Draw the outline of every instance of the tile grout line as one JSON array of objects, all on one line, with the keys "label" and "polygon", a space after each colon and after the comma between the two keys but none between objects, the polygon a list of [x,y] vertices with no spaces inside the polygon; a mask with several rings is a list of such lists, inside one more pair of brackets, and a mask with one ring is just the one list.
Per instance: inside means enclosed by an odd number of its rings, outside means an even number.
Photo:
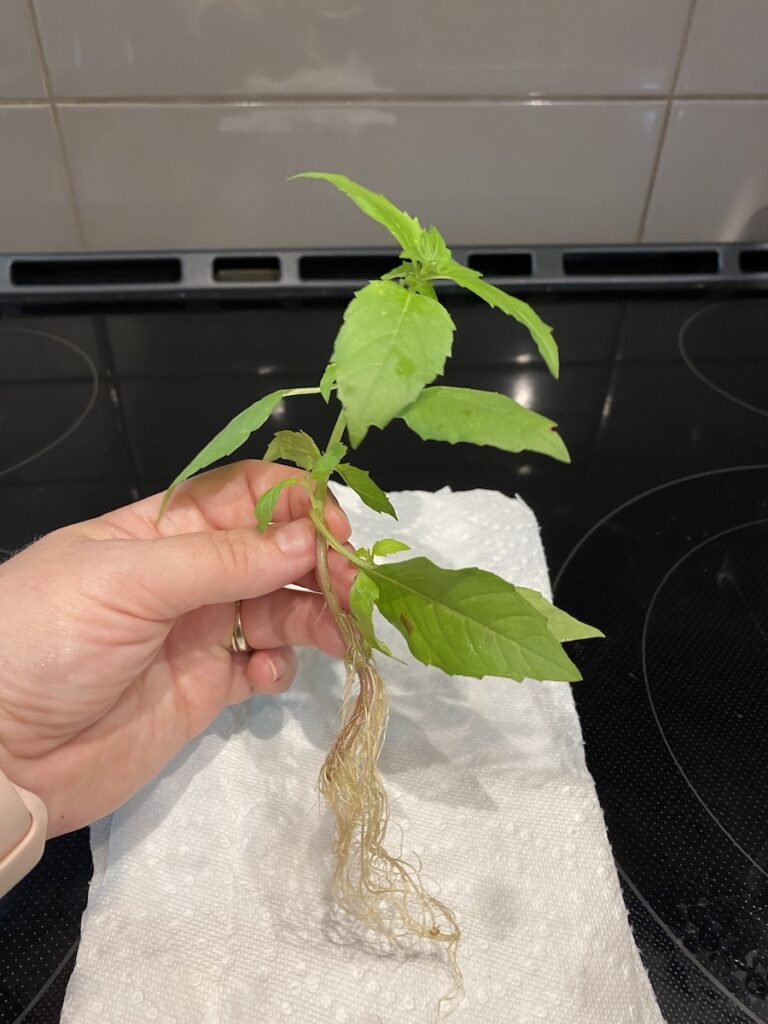
[{"label": "tile grout line", "polygon": [[768,92],[723,94],[713,93],[681,93],[677,92],[674,97],[674,101],[686,103],[698,101],[711,102],[727,102],[731,101],[746,102],[764,102],[768,100]]},{"label": "tile grout line", "polygon": [[[381,97],[362,94],[345,97],[337,95],[317,96],[272,96],[268,97],[219,95],[211,96],[179,96],[53,97],[49,100],[32,97],[0,98],[0,107],[24,106],[29,107],[54,104],[59,107],[162,106],[230,106],[266,108],[286,106],[308,107],[320,105],[352,107],[356,105],[401,106],[421,104],[433,106],[449,105],[464,106],[490,104],[540,107],[558,104],[663,104],[669,101],[669,95],[648,93],[644,94],[554,94],[536,97],[521,95],[490,95],[469,97],[465,95]],[[768,92],[723,94],[711,93],[677,93],[672,97],[675,102],[685,103],[700,102],[768,102]]]},{"label": "tile grout line", "polygon": [[[302,95],[279,95],[261,96],[244,94],[127,96],[76,96],[56,97],[55,102],[60,106],[89,106],[96,107],[119,106],[244,106],[251,107],[310,106],[329,105],[342,107],[359,105],[380,106],[403,106],[421,104],[436,106],[456,105],[469,106],[484,104],[545,106],[557,103],[566,104],[662,103],[667,98],[662,94],[550,94],[543,96],[531,96],[523,94],[490,94],[471,96],[464,94],[386,96],[360,93],[348,95],[330,94]],[[36,98],[0,99],[0,105],[28,105],[42,102]]]},{"label": "tile grout line", "polygon": [[[187,96],[180,95],[93,97],[60,97],[55,101],[61,106],[108,106],[112,105],[215,106],[223,105],[260,107],[301,106],[397,106],[419,105],[442,106],[454,105],[461,106],[487,105],[544,106],[556,104],[637,104],[664,103],[670,97],[660,93],[603,94],[556,93],[534,96],[523,94],[480,94],[473,96],[462,94],[448,94],[437,96],[426,94],[387,96],[360,93],[347,96],[336,94],[255,96],[246,94]],[[763,93],[705,94],[684,94],[675,96],[676,100],[693,101],[701,100],[718,101],[767,101],[767,91]]]},{"label": "tile grout line", "polygon": [[33,29],[34,36],[42,71],[48,104],[51,113],[67,190],[72,209],[76,232],[80,246],[84,251],[88,248],[73,179],[70,165],[64,142],[57,103],[53,92],[50,73],[46,59],[34,0],[27,0],[27,5]]},{"label": "tile grout line", "polygon": [[676,89],[689,39],[691,28],[696,7],[697,0],[690,0],[690,3],[668,95],[655,156],[650,175],[649,183],[639,221],[636,243],[642,243],[645,233],[653,195],[655,188],[673,105],[676,97]]}]

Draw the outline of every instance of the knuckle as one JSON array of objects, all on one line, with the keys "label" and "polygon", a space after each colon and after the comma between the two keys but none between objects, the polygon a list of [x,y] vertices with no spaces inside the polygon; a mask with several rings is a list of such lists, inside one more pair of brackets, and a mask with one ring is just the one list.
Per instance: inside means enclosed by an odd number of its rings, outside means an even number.
[{"label": "knuckle", "polygon": [[209,535],[216,555],[220,561],[225,572],[238,576],[248,576],[254,567],[255,553],[250,537],[246,532],[237,530],[215,532]]}]

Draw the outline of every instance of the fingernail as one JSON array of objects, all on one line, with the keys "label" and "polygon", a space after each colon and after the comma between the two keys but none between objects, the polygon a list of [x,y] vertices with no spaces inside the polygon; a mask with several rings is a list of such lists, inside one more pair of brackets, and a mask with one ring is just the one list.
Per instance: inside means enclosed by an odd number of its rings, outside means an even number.
[{"label": "fingernail", "polygon": [[287,666],[285,658],[279,654],[273,654],[269,659],[269,667],[271,675],[271,682],[274,683],[285,673]]},{"label": "fingernail", "polygon": [[277,546],[285,555],[295,558],[310,554],[313,548],[314,540],[314,531],[309,520],[292,522],[281,526],[275,530],[274,539]]}]

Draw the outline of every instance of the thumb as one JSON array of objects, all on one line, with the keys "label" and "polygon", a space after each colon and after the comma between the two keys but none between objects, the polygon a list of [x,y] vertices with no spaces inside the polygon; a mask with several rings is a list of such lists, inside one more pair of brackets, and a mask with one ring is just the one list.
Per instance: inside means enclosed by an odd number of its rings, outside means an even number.
[{"label": "thumb", "polygon": [[[203,606],[262,596],[292,583],[314,568],[316,539],[314,526],[307,517],[270,527],[261,535],[254,527],[183,534],[155,539],[116,542],[124,547],[120,561],[121,569],[142,585],[138,591],[141,607],[131,609],[137,614],[159,620],[169,619]],[[112,568],[118,568],[114,558]]]}]

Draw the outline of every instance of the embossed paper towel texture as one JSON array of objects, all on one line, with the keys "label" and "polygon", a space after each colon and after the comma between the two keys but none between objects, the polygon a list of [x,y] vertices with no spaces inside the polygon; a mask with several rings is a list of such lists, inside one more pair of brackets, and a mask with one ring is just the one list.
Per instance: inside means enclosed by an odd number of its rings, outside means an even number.
[{"label": "embossed paper towel texture", "polygon": [[[83,921],[82,941],[61,1019],[67,1024],[161,1021],[165,1024],[255,1024],[411,1024],[431,1021],[436,998],[450,987],[436,960],[375,955],[351,930],[337,929],[329,912],[331,818],[313,791],[317,772],[336,732],[342,680],[339,664],[305,651],[298,679],[288,695],[255,699],[226,713],[127,805],[93,830],[95,872]],[[381,765],[406,852],[416,853],[464,930],[459,954],[468,996],[452,1018],[461,1024],[662,1024],[656,1004],[631,936],[595,792],[584,762],[580,728],[567,684],[448,678],[435,669],[386,662],[393,712]],[[456,493],[394,495],[401,522],[397,524],[364,508],[350,492],[343,493],[359,544],[390,532],[447,566],[479,565],[520,584],[550,592],[535,516],[522,502],[484,491]],[[402,650],[391,630],[384,635]]]}]

